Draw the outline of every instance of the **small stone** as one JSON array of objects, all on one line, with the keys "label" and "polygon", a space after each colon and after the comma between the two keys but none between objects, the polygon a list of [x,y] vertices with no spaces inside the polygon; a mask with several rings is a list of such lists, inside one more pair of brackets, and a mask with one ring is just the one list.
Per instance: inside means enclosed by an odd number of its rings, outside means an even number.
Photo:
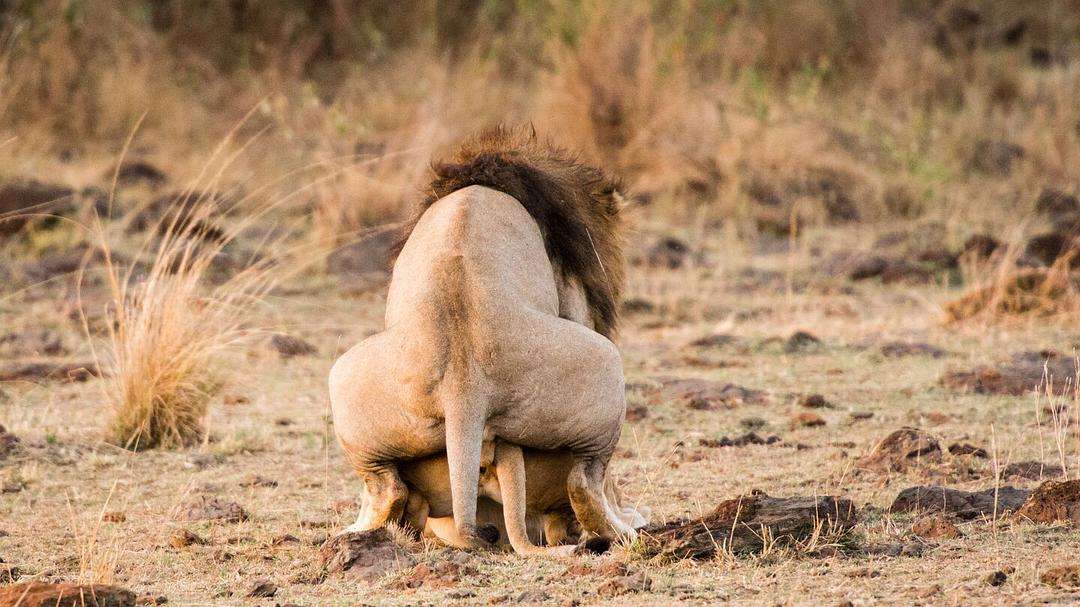
[{"label": "small stone", "polygon": [[110,511],[102,514],[101,520],[104,522],[121,523],[126,521],[126,513],[119,511]]},{"label": "small stone", "polygon": [[1003,570],[998,570],[992,572],[984,577],[983,580],[985,584],[995,587],[999,587],[1006,583],[1008,576]]},{"label": "small stone", "polygon": [[187,504],[184,514],[185,520],[192,521],[210,520],[234,523],[247,520],[250,516],[238,503],[222,500],[214,496],[200,495]]},{"label": "small stone", "polygon": [[169,539],[169,544],[174,548],[178,549],[194,545],[204,545],[208,543],[206,539],[187,529],[178,529],[172,533]]},{"label": "small stone", "polygon": [[826,425],[826,421],[820,416],[814,413],[807,411],[801,412],[793,416],[790,421],[790,427],[793,429],[801,427],[820,427]]},{"label": "small stone", "polygon": [[957,539],[964,536],[956,525],[942,517],[928,517],[920,519],[913,524],[912,531],[915,535],[923,539]]},{"label": "small stone", "polygon": [[240,482],[240,487],[266,487],[270,488],[279,486],[277,481],[257,474],[253,474]]},{"label": "small stone", "polygon": [[307,356],[316,354],[317,350],[315,346],[304,340],[294,336],[283,334],[275,334],[271,339],[271,345],[279,354],[282,358],[287,359],[299,356]]},{"label": "small stone", "polygon": [[960,456],[967,455],[983,459],[988,458],[989,454],[985,449],[966,443],[954,443],[948,447],[949,454]]},{"label": "small stone", "polygon": [[802,398],[798,404],[803,407],[808,408],[831,408],[834,406],[820,394],[812,394]]},{"label": "small stone", "polygon": [[803,331],[797,331],[788,338],[785,344],[785,351],[792,353],[807,350],[820,344],[821,340],[809,332]]},{"label": "small stone", "polygon": [[261,579],[255,581],[251,589],[247,592],[246,596],[250,598],[267,598],[275,596],[278,590],[277,585],[268,580]]},{"label": "small stone", "polygon": [[528,604],[544,603],[551,599],[551,595],[547,592],[541,589],[532,589],[521,592],[516,598],[514,602]]}]

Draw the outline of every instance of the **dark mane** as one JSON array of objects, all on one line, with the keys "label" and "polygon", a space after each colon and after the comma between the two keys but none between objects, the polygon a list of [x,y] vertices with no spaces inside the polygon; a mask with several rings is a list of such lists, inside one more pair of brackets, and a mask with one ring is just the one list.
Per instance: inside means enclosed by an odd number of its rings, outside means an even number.
[{"label": "dark mane", "polygon": [[461,144],[449,158],[433,162],[433,177],[428,192],[412,219],[402,230],[402,244],[408,238],[420,217],[436,201],[462,188],[478,185],[501,191],[517,200],[539,225],[548,255],[556,271],[569,281],[577,281],[583,288],[596,331],[610,338],[614,334],[624,275],[620,206],[614,196],[618,186],[598,169],[582,164],[570,153],[539,140],[531,128],[499,128],[485,131]]}]

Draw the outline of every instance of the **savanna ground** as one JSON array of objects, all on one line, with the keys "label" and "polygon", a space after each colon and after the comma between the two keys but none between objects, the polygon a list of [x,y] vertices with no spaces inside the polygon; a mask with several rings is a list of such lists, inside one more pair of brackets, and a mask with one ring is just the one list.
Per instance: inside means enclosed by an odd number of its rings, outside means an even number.
[{"label": "savanna ground", "polygon": [[[0,425],[0,558],[26,580],[111,583],[176,604],[790,604],[1015,604],[1071,602],[1078,587],[1042,581],[1047,569],[1076,562],[1080,536],[1068,522],[1035,525],[1000,511],[955,521],[963,537],[921,537],[911,529],[925,514],[888,511],[901,489],[930,484],[975,491],[1009,486],[1033,490],[1044,478],[1076,478],[1080,470],[1075,356],[1080,347],[1078,280],[1069,240],[1080,232],[1080,9],[1075,2],[689,2],[672,4],[474,3],[389,9],[378,1],[360,8],[206,2],[191,14],[184,3],[57,2],[15,4],[4,8],[0,218]],[[721,501],[758,489],[777,497],[835,495],[854,500],[859,520],[853,529],[702,561],[646,559],[637,545],[551,563],[412,544],[413,563],[370,583],[319,572],[320,544],[355,518],[359,480],[341,457],[328,415],[325,380],[335,356],[382,325],[385,241],[367,230],[403,218],[420,192],[428,159],[476,127],[523,121],[624,178],[631,226],[629,283],[618,342],[624,356],[630,413],[612,466],[629,500],[651,507],[654,522],[708,513]],[[880,440],[907,425],[937,439],[941,449],[892,469],[863,463]],[[1037,369],[1014,384],[942,381],[950,372],[1008,363],[1020,354]],[[190,506],[212,498],[242,507],[244,521],[201,520]],[[703,395],[664,389],[669,378],[702,378]],[[70,382],[66,363],[101,370],[103,376]],[[1050,360],[1056,394],[1046,395],[1041,360]],[[769,444],[721,446],[752,431]],[[1006,470],[1025,460],[1046,464],[1023,475]],[[982,454],[950,454],[957,442],[984,449]],[[148,430],[139,420],[175,416]],[[827,406],[803,406],[816,393]]]}]

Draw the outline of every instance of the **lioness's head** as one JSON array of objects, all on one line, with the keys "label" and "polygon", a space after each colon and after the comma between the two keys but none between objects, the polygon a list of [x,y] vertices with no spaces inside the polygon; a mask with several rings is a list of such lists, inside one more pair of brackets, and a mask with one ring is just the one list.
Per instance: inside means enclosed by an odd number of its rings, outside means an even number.
[{"label": "lioness's head", "polygon": [[405,228],[402,238],[407,238],[420,215],[433,203],[457,190],[473,185],[480,185],[504,192],[519,201],[539,225],[549,257],[555,269],[568,281],[576,281],[584,290],[595,329],[610,338],[616,329],[618,306],[625,278],[623,251],[624,232],[617,183],[598,169],[581,163],[573,154],[539,139],[531,128],[509,128],[497,127],[483,132],[464,142],[447,158],[432,162],[433,181],[413,220]]}]

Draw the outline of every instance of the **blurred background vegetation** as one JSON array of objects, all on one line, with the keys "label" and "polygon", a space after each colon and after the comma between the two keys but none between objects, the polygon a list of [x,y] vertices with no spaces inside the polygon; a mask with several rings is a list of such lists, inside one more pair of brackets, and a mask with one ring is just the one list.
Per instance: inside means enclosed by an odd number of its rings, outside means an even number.
[{"label": "blurred background vegetation", "polygon": [[[640,203],[667,222],[728,227],[737,236],[788,235],[795,225],[827,225],[864,221],[933,219],[957,242],[980,229],[1000,230],[1027,215],[1043,191],[1076,192],[1080,177],[1080,5],[1076,0],[653,0],[648,2],[571,0],[329,1],[174,0],[11,0],[0,4],[0,123],[3,178],[51,176],[77,188],[100,182],[141,119],[130,153],[152,161],[178,183],[195,177],[216,145],[239,124],[237,142],[259,138],[232,166],[236,179],[262,184],[279,179],[281,193],[310,185],[295,207],[312,217],[313,234],[332,238],[398,217],[419,192],[430,156],[459,138],[489,124],[532,122],[539,132],[619,174]],[[310,174],[287,180],[292,170],[315,165],[334,173],[313,183]]]}]

